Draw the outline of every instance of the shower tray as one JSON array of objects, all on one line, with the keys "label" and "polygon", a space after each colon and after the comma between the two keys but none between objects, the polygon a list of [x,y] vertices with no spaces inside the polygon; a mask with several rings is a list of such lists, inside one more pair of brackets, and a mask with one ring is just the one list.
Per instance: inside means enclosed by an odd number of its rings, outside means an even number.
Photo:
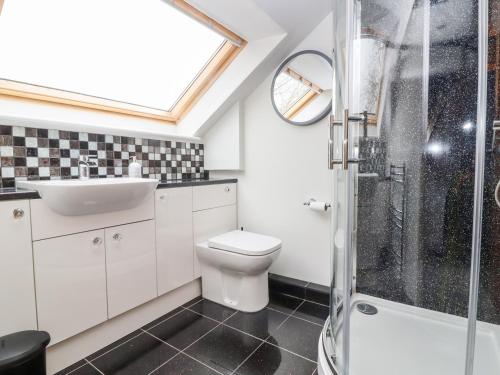
[{"label": "shower tray", "polygon": [[[389,301],[357,293],[354,303],[367,303],[377,308],[378,313],[374,315],[366,315],[356,309],[352,310],[351,320],[350,375],[455,375],[464,373],[466,345],[467,319],[452,315]],[[500,326],[477,321],[476,349],[474,375],[500,375]],[[323,348],[320,342],[319,375],[329,375],[333,373],[326,366]]]}]

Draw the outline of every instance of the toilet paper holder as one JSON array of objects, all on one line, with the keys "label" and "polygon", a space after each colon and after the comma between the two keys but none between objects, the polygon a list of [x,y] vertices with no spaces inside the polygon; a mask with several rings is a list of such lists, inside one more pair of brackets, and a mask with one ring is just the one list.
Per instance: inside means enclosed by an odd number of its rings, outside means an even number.
[{"label": "toilet paper holder", "polygon": [[[305,206],[310,206],[312,202],[317,202],[317,200],[313,198],[310,198],[310,199],[302,204]],[[325,211],[332,206],[331,205],[331,204],[327,202],[325,202]]]}]

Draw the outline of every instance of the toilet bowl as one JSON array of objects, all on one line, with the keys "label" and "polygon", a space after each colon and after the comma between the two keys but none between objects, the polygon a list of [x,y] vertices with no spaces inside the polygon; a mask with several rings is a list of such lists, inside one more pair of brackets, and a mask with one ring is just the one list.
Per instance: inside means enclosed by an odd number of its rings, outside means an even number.
[{"label": "toilet bowl", "polygon": [[281,249],[281,240],[271,237],[249,232],[235,230],[212,238],[207,241],[197,244],[196,249],[201,268],[202,282],[202,293],[203,297],[214,302],[245,312],[255,312],[261,310],[267,305],[269,300],[268,285],[268,269],[279,254]]}]

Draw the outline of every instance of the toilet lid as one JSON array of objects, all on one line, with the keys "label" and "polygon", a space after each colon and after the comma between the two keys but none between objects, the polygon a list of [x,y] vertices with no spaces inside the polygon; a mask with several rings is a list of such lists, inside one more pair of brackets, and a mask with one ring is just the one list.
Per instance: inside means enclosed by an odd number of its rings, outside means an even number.
[{"label": "toilet lid", "polygon": [[211,238],[208,242],[208,246],[215,249],[228,251],[246,255],[254,255],[252,256],[265,255],[271,253],[281,248],[281,240],[276,238],[259,234],[243,231],[236,230]]}]

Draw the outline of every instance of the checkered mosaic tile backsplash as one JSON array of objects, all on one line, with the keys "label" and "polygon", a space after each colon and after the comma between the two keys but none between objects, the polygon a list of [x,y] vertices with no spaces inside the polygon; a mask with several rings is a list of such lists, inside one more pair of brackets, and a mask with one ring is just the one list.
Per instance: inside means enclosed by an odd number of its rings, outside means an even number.
[{"label": "checkered mosaic tile backsplash", "polygon": [[99,178],[128,176],[129,157],[135,156],[142,165],[143,177],[165,180],[172,180],[202,178],[206,177],[204,169],[204,149],[203,144],[185,142],[167,141],[80,132],[5,126],[0,125],[0,187],[14,187],[17,180],[60,179],[78,178],[78,164],[80,155],[88,155],[96,160],[98,166],[90,168],[91,177]]}]

